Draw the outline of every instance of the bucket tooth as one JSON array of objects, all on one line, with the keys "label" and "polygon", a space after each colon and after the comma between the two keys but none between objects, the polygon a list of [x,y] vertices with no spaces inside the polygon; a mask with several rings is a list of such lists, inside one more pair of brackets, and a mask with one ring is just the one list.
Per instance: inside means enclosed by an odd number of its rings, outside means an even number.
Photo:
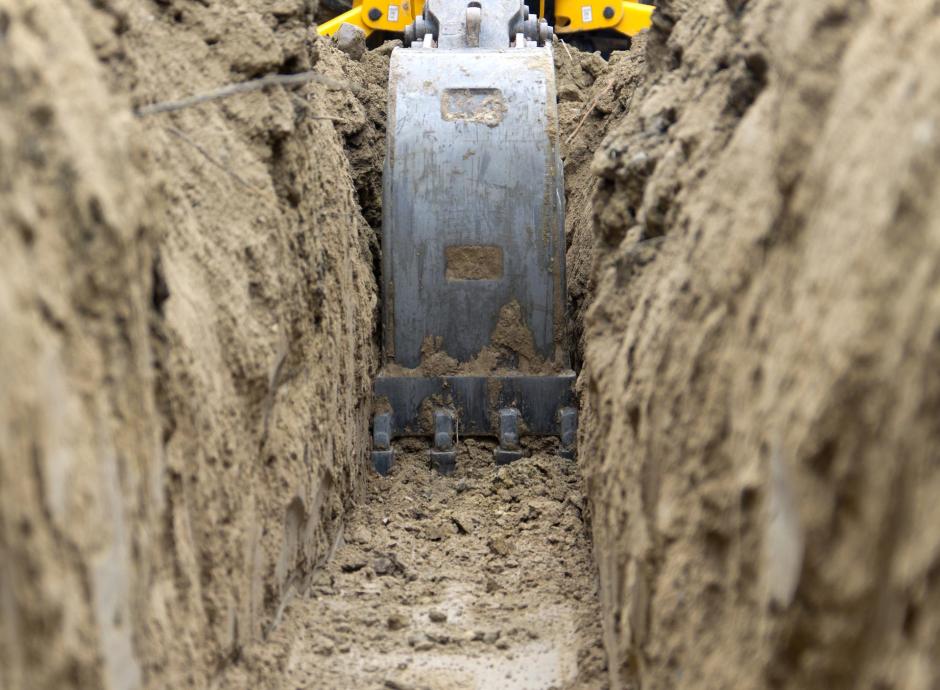
[{"label": "bucket tooth", "polygon": [[434,446],[430,451],[430,466],[444,476],[453,474],[456,468],[456,451],[454,447],[454,415],[450,410],[442,409],[437,409],[433,411],[434,429]]},{"label": "bucket tooth", "polygon": [[560,446],[559,455],[568,459],[574,459],[576,454],[578,419],[577,409],[572,407],[564,407],[559,411],[560,433]]},{"label": "bucket tooth", "polygon": [[394,462],[394,451],[391,447],[392,427],[392,415],[388,412],[374,414],[373,425],[373,440],[372,463],[376,472],[383,476],[388,474]]},{"label": "bucket tooth", "polygon": [[523,457],[523,452],[520,446],[519,424],[520,414],[516,408],[503,408],[498,411],[499,423],[499,447],[494,450],[494,459],[497,465],[503,465],[508,464]]}]

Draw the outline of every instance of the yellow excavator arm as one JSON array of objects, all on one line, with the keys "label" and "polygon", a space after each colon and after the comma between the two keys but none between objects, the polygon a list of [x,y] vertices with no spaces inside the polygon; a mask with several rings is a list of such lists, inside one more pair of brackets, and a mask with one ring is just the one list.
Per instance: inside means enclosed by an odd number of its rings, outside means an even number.
[{"label": "yellow excavator arm", "polygon": [[320,25],[317,30],[320,35],[332,36],[342,24],[347,23],[361,28],[367,36],[376,31],[384,31],[398,33],[403,32],[405,27],[423,12],[424,0],[403,0],[399,3],[395,0],[355,0],[354,5],[351,9]]},{"label": "yellow excavator arm", "polygon": [[[546,17],[554,26],[555,32],[561,34],[610,29],[626,36],[632,36],[649,27],[654,10],[653,6],[627,0],[554,0],[554,17]],[[332,36],[344,22],[361,28],[367,36],[377,30],[400,33],[423,12],[424,0],[385,0],[355,0],[353,8],[318,26],[318,34]],[[546,0],[540,0],[539,16],[546,16]]]},{"label": "yellow excavator arm", "polygon": [[548,18],[556,33],[562,34],[603,29],[612,29],[623,35],[632,36],[649,27],[654,9],[653,6],[625,0],[555,0],[555,16]]}]

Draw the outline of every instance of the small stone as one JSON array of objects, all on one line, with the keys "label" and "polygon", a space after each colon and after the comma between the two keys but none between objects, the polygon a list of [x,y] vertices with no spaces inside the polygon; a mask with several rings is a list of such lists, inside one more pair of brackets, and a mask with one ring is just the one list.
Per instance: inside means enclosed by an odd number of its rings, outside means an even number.
[{"label": "small stone", "polygon": [[511,552],[511,547],[505,538],[500,536],[492,537],[488,540],[488,546],[492,552],[500,556],[507,557]]},{"label": "small stone", "polygon": [[376,575],[387,575],[393,572],[394,565],[390,559],[385,557],[381,557],[373,560],[372,568]]},{"label": "small stone", "polygon": [[358,61],[366,51],[366,34],[360,27],[347,23],[343,23],[334,35],[335,42],[338,48],[352,59]]},{"label": "small stone", "polygon": [[470,534],[473,530],[473,525],[471,521],[467,516],[456,514],[452,514],[451,519],[460,534]]},{"label": "small stone", "polygon": [[444,612],[437,610],[431,610],[428,614],[429,618],[432,622],[439,623],[446,622],[448,616]]},{"label": "small stone", "polygon": [[452,535],[453,535],[453,529],[449,526],[438,524],[436,524],[429,527],[426,532],[427,539],[430,541],[441,541]]},{"label": "small stone", "polygon": [[488,631],[482,634],[481,640],[487,644],[492,644],[498,641],[501,635],[500,631]]},{"label": "small stone", "polygon": [[557,96],[559,101],[563,102],[567,101],[572,102],[579,102],[584,100],[581,90],[571,85],[563,85],[558,89]]},{"label": "small stone", "polygon": [[501,650],[505,650],[509,648],[509,644],[507,640],[502,639],[496,642],[496,647]]},{"label": "small stone", "polygon": [[503,589],[501,585],[493,579],[487,578],[485,586],[486,593],[490,594]]},{"label": "small stone", "polygon": [[347,538],[348,543],[364,545],[369,543],[371,539],[371,534],[366,528],[360,525],[353,528]]},{"label": "small stone", "polygon": [[389,616],[387,620],[387,625],[390,630],[399,630],[407,627],[408,623],[407,619],[401,613],[394,613]]},{"label": "small stone", "polygon": [[468,490],[469,486],[465,479],[459,479],[455,486],[456,493],[462,493]]},{"label": "small stone", "polygon": [[390,690],[413,690],[413,686],[404,683],[393,679],[386,679],[384,682],[384,687]]}]

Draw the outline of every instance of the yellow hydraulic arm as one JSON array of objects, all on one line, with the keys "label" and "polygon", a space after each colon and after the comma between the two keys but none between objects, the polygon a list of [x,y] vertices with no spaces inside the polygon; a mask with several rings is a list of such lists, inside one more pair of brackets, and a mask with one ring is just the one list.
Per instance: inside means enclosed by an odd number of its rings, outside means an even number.
[{"label": "yellow hydraulic arm", "polygon": [[366,36],[377,30],[401,33],[407,25],[413,22],[415,17],[420,16],[423,10],[424,0],[376,0],[355,0],[353,8],[342,14],[318,26],[318,34],[332,36],[343,23],[349,23],[359,27],[365,31]]},{"label": "yellow hydraulic arm", "polygon": [[[649,27],[654,10],[653,6],[627,0],[554,0],[554,17],[546,17],[553,25],[556,33],[563,34],[604,29],[612,29],[624,35],[632,36]],[[380,30],[399,33],[423,11],[424,0],[355,0],[354,8],[326,22],[317,28],[320,35],[333,35],[343,23],[353,24],[364,30],[367,36],[375,31]],[[546,0],[540,0],[540,16],[546,16]]]},{"label": "yellow hydraulic arm", "polygon": [[[653,6],[627,0],[555,0],[555,18],[548,18],[554,27],[555,33],[562,34],[603,29],[611,29],[628,36],[632,36],[649,27],[654,9]],[[543,7],[546,0],[541,0]]]}]

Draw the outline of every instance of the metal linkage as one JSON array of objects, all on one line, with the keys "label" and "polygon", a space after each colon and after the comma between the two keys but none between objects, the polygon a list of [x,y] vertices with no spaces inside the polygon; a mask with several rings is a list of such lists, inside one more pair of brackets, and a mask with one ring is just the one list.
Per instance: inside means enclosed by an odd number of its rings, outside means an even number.
[{"label": "metal linkage", "polygon": [[[481,48],[534,47],[551,46],[554,31],[545,18],[539,18],[530,12],[522,0],[490,0],[484,10],[479,0],[471,0],[467,4],[461,0],[428,0],[425,4],[422,14],[403,29],[403,45],[425,48]],[[448,27],[442,35],[440,26]]]},{"label": "metal linkage", "polygon": [[392,431],[393,426],[391,413],[387,412],[376,413],[373,420],[373,443],[372,460],[373,468],[381,475],[387,475],[394,463],[394,451],[391,447]]},{"label": "metal linkage", "polygon": [[443,408],[434,410],[433,414],[434,428],[434,446],[429,453],[431,467],[443,475],[452,475],[456,468],[456,451],[454,447],[454,415],[452,411]]}]

